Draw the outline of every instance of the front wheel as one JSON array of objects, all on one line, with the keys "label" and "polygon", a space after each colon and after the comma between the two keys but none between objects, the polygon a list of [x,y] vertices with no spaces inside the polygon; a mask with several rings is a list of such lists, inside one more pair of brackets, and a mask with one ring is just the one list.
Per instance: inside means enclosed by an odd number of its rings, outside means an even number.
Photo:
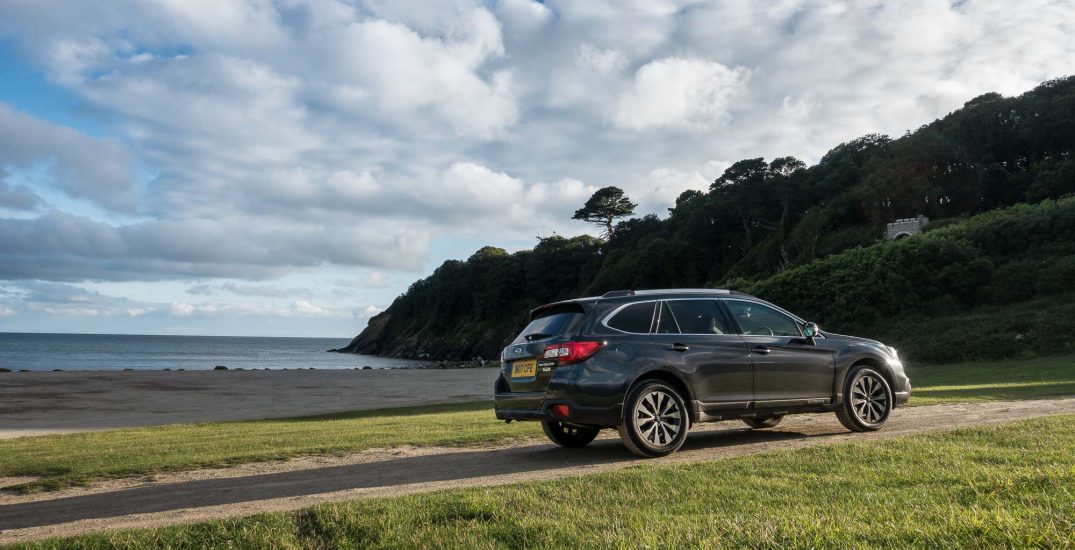
[{"label": "front wheel", "polygon": [[839,420],[847,429],[857,432],[876,431],[886,424],[893,406],[893,395],[890,385],[881,373],[867,366],[859,366],[853,368],[848,377],[843,396],[843,402],[835,412]]},{"label": "front wheel", "polygon": [[645,457],[658,457],[667,455],[679,449],[686,439],[689,419],[684,400],[676,390],[666,383],[658,381],[645,381],[631,390],[625,400],[623,417],[618,429],[621,438],[626,447],[635,454]]},{"label": "front wheel", "polygon": [[600,429],[594,428],[589,428],[571,425],[556,421],[548,420],[541,421],[544,432],[549,439],[558,445],[569,448],[580,448],[586,446],[595,439]]}]

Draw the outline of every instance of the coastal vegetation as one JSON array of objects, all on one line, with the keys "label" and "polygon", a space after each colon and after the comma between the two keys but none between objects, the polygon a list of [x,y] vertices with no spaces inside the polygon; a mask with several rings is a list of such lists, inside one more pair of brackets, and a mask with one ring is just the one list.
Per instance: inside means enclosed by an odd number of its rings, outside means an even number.
[{"label": "coastal vegetation", "polygon": [[[530,439],[544,441],[539,423],[506,424],[495,420],[490,402],[388,409],[294,418],[175,425],[0,440],[0,477],[35,477],[39,478],[16,488],[22,491],[52,490],[105,478],[135,477],[165,472],[292,458],[297,456],[342,454],[378,448],[405,446],[467,446],[510,443]],[[915,386],[910,405],[1075,396],[1075,355],[1045,358],[911,367],[908,371]]]},{"label": "coastal vegetation", "polygon": [[469,548],[748,547],[752,548],[999,547],[1063,548],[1075,545],[1075,508],[1072,504],[1075,481],[1075,416],[1054,416],[999,425],[870,442],[836,444],[686,465],[648,465],[587,476],[486,488],[457,489],[407,496],[325,504],[291,513],[273,513],[162,528],[109,532],[15,546],[34,549],[149,548]]},{"label": "coastal vegetation", "polygon": [[[1046,82],[1022,96],[1006,98],[992,92],[973,99],[955,112],[898,138],[871,134],[836,146],[811,167],[792,157],[744,159],[731,165],[706,191],[685,190],[665,217],[649,215],[612,223],[612,217],[576,215],[604,224],[607,240],[590,236],[541,238],[533,249],[510,253],[495,247],[484,247],[465,261],[448,260],[430,276],[416,282],[344,349],[358,353],[442,359],[493,357],[525,322],[526,311],[540,304],[613,290],[672,287],[727,287],[745,290],[809,317],[829,330],[883,338],[913,359],[932,362],[1039,355],[1071,350],[1071,289],[1075,278],[1075,202],[1063,198],[1075,191],[1075,76]],[[933,220],[927,233],[898,241],[882,241],[886,222],[922,214]],[[616,216],[630,211],[630,199],[621,195]],[[939,346],[947,337],[966,338],[965,344]]]}]

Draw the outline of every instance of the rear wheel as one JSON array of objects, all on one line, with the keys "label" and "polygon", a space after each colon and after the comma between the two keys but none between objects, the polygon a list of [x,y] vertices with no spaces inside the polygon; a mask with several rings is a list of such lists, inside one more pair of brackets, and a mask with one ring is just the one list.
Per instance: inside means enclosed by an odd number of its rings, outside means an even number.
[{"label": "rear wheel", "polygon": [[594,428],[589,428],[571,425],[556,421],[548,420],[541,420],[542,426],[546,435],[550,440],[558,445],[569,448],[580,448],[586,446],[595,439],[600,429]]},{"label": "rear wheel", "polygon": [[645,457],[658,457],[667,455],[679,449],[686,439],[689,419],[684,400],[674,388],[663,382],[654,380],[642,382],[630,391],[624,405],[623,417],[618,429],[621,438],[628,449],[635,454]]},{"label": "rear wheel", "polygon": [[855,366],[848,377],[843,396],[843,402],[836,411],[837,417],[846,428],[856,432],[875,431],[884,426],[888,420],[893,404],[893,394],[890,386],[882,374],[869,366]]},{"label": "rear wheel", "polygon": [[779,424],[782,419],[782,415],[777,415],[777,416],[749,418],[742,418],[743,422],[752,428],[758,429],[763,428],[769,428],[774,427]]}]

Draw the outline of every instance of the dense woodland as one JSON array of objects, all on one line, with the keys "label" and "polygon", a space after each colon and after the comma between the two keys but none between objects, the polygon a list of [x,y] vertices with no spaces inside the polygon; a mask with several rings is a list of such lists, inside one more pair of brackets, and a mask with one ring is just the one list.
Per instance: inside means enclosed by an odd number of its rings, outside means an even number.
[{"label": "dense woodland", "polygon": [[[924,361],[1036,353],[1033,343],[1053,328],[1006,326],[1021,345],[951,352],[907,327],[907,322],[927,323],[948,316],[983,330],[1002,330],[985,322],[990,308],[1019,309],[1030,325],[1043,322],[1034,300],[1065,293],[1075,282],[1075,200],[1053,200],[1075,192],[1075,76],[1047,82],[1018,97],[1006,98],[992,92],[970,100],[960,110],[896,139],[873,134],[836,146],[812,167],[792,157],[743,159],[730,167],[705,192],[685,191],[665,218],[651,215],[619,221],[607,239],[543,237],[533,249],[510,254],[496,247],[484,247],[465,261],[448,260],[430,276],[416,282],[344,350],[360,353],[444,359],[493,358],[524,324],[527,310],[543,303],[618,289],[707,286],[741,288],[814,319],[827,329],[893,338]],[[881,242],[886,222],[923,213],[934,221],[927,233],[897,242]],[[1044,309],[1064,306],[1072,300],[1044,300]],[[1072,344],[1051,342],[1052,348],[1067,349]],[[951,322],[935,327],[952,331]]]}]

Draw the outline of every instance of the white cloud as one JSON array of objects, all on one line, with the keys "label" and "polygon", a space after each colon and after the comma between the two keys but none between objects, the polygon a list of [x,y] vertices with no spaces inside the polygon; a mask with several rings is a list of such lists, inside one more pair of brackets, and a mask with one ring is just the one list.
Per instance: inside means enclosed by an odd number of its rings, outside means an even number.
[{"label": "white cloud", "polygon": [[367,319],[376,315],[384,311],[386,309],[373,305],[368,305],[362,308],[358,308],[353,311],[353,317],[356,319]]},{"label": "white cloud", "polygon": [[[0,40],[71,103],[24,111],[22,102],[0,103],[0,279],[144,281],[182,287],[156,304],[82,295],[55,304],[32,299],[41,307],[113,319],[137,312],[139,322],[188,312],[191,320],[244,318],[297,319],[321,307],[328,317],[352,319],[360,304],[387,303],[423,270],[486,243],[518,250],[539,235],[589,230],[569,217],[596,188],[617,184],[639,203],[639,213],[663,214],[682,189],[703,189],[735,159],[792,155],[812,163],[833,145],[872,131],[900,135],[989,90],[1013,95],[1073,71],[1075,12],[1063,1],[991,2],[780,2],[496,0],[229,1],[0,2]],[[322,302],[313,282],[356,275],[362,288],[331,286],[334,292],[353,292],[352,303]],[[9,309],[23,313],[30,303],[2,302]]]},{"label": "white cloud", "polygon": [[718,63],[696,58],[666,58],[650,62],[638,69],[631,87],[619,99],[615,122],[619,127],[635,130],[666,127],[694,130],[708,130],[726,119],[732,101],[745,92],[749,71],[741,67],[730,68]]},{"label": "white cloud", "polygon": [[196,310],[195,306],[185,303],[172,303],[170,309],[170,314],[179,317],[187,317],[192,315]]}]

